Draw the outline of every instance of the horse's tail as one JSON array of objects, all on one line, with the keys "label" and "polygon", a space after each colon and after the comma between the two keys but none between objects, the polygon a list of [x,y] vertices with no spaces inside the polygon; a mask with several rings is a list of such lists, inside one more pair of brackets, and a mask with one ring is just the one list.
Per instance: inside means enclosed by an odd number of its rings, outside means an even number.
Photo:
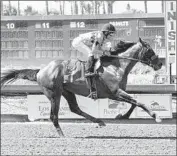
[{"label": "horse's tail", "polygon": [[37,81],[37,77],[36,76],[40,69],[33,69],[35,70],[31,69],[23,69],[21,70],[10,70],[6,72],[5,72],[1,75],[3,75],[1,78],[1,86],[2,86],[6,83],[11,83],[18,79],[26,79],[32,81]]}]

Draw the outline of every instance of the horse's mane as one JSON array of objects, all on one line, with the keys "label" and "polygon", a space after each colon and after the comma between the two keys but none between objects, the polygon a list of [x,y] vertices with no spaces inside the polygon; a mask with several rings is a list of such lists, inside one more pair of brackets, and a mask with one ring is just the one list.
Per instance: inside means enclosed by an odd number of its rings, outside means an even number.
[{"label": "horse's mane", "polygon": [[115,50],[111,51],[112,56],[113,55],[117,55],[124,52],[131,47],[137,43],[133,42],[128,42],[120,40],[114,47],[113,49]]},{"label": "horse's mane", "polygon": [[[114,48],[114,51],[110,51],[111,53],[111,55],[117,55],[124,52],[131,47],[137,43],[133,42],[126,42],[121,40],[114,46],[113,50]],[[106,56],[102,56],[101,58],[100,56],[101,62],[107,63],[111,63],[116,66],[119,66],[120,64],[118,60],[117,62],[118,58],[117,58]]]}]

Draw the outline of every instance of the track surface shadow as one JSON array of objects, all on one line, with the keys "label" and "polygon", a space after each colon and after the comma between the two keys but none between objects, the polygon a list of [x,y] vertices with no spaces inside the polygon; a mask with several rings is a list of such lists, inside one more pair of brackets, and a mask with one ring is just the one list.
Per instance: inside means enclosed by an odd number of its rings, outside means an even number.
[{"label": "track surface shadow", "polygon": [[177,139],[177,137],[135,137],[127,136],[123,137],[113,136],[87,136],[85,137],[76,137],[74,138],[79,138],[94,139],[170,139],[174,140]]},{"label": "track surface shadow", "polygon": [[[62,137],[64,140],[64,138],[68,138],[83,139],[148,139],[148,140],[152,139],[156,139],[165,140],[165,139],[176,140],[177,138],[177,137],[167,137],[169,136],[165,137],[137,137],[125,136],[123,137],[119,136],[121,137],[115,136],[88,136],[84,137]],[[52,137],[38,137],[41,138],[61,138],[59,137],[54,137],[50,136]]]}]

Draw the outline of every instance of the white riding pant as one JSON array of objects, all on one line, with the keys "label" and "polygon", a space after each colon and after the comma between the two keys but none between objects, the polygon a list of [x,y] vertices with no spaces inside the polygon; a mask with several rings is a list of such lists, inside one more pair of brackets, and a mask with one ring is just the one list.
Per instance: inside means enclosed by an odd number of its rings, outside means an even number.
[{"label": "white riding pant", "polygon": [[82,40],[78,37],[79,38],[75,38],[72,43],[72,46],[77,50],[80,52],[86,54],[84,55],[88,55],[88,57],[93,56],[93,53],[91,49],[81,41]]}]

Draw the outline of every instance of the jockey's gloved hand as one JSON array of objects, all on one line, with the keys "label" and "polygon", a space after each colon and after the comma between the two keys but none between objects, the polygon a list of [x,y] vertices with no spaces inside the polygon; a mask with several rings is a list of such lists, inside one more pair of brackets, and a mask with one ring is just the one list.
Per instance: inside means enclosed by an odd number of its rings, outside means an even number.
[{"label": "jockey's gloved hand", "polygon": [[93,53],[97,54],[101,54],[100,55],[104,52],[101,50],[100,50],[97,49],[93,51]]},{"label": "jockey's gloved hand", "polygon": [[108,50],[104,51],[103,50],[103,55],[109,56],[110,55],[110,51],[106,51]]}]

